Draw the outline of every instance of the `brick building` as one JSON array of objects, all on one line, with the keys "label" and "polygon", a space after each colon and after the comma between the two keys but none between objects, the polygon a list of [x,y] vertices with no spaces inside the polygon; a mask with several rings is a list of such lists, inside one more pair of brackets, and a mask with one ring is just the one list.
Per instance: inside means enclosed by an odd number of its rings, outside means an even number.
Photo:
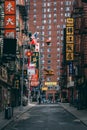
[{"label": "brick building", "polygon": [[[63,28],[65,28],[66,24],[66,18],[69,17],[70,17],[70,13],[72,9],[73,1],[74,0],[44,0],[40,1],[35,0],[31,1],[30,2],[29,20],[29,31],[31,31],[33,33],[37,31],[38,32],[39,32],[40,51],[40,79],[42,84],[41,84],[43,92],[44,93],[45,91],[46,97],[46,98],[50,98],[54,100],[56,99],[54,98],[58,98],[59,87],[60,71],[61,64],[62,58],[61,51],[62,53],[63,39]],[[48,39],[52,42],[48,45],[46,44],[46,40],[48,40]],[[48,75],[47,71],[49,71],[53,73],[50,73]]]}]

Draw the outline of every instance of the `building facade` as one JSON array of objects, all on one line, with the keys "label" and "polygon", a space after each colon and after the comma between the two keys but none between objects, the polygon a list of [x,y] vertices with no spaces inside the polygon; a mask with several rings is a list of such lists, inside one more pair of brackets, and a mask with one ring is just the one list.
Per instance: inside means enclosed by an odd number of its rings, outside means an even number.
[{"label": "building facade", "polygon": [[[57,97],[58,99],[58,93],[60,89],[59,85],[60,73],[61,73],[60,70],[62,58],[61,51],[62,53],[63,39],[63,28],[67,27],[66,26],[66,18],[69,17],[70,17],[70,13],[72,9],[73,1],[74,0],[46,0],[38,1],[36,0],[32,0],[34,1],[30,1],[29,22],[29,31],[31,31],[33,33],[37,31],[38,32],[39,32],[40,51],[40,77],[42,89],[43,94],[45,94],[45,98],[49,98],[55,100]],[[45,42],[48,40],[50,40],[50,44],[49,45]],[[50,73],[47,72],[50,70]]]}]

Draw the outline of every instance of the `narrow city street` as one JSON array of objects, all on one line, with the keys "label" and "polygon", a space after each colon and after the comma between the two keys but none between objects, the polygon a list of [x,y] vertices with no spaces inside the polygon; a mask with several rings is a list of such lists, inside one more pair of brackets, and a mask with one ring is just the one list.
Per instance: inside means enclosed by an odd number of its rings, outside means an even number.
[{"label": "narrow city street", "polygon": [[64,130],[62,129],[67,130],[87,130],[87,128],[82,122],[67,111],[58,104],[42,104],[40,105],[36,105],[36,106],[25,113],[19,118],[14,122],[10,124],[9,123],[9,127],[8,125],[4,130]]}]

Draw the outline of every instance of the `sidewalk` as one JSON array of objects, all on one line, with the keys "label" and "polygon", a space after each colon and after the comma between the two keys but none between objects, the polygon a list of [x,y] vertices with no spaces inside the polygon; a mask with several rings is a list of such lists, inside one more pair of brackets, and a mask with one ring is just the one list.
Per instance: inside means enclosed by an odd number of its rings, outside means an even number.
[{"label": "sidewalk", "polygon": [[69,103],[59,103],[61,106],[71,113],[76,117],[87,126],[87,109],[81,110],[76,110],[78,109],[74,107],[69,105]]},{"label": "sidewalk", "polygon": [[4,128],[10,123],[19,117],[24,113],[36,105],[36,103],[31,103],[33,104],[28,104],[27,106],[23,106],[23,107],[22,111],[20,105],[19,107],[15,107],[13,111],[13,117],[10,119],[5,119],[5,112],[4,111],[0,113],[0,130],[4,130],[2,129]]}]

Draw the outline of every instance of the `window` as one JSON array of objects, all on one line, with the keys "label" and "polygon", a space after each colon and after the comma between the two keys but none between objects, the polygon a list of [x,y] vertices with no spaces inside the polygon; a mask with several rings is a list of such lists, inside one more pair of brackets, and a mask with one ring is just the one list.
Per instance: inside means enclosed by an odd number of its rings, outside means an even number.
[{"label": "window", "polygon": [[63,19],[61,19],[61,22],[63,22]]},{"label": "window", "polygon": [[51,60],[48,60],[48,64],[52,63],[51,62]]},{"label": "window", "polygon": [[51,66],[47,66],[47,69],[51,69]]},{"label": "window", "polygon": [[[47,77],[47,81],[51,81],[51,78],[49,77]],[[48,88],[49,90],[49,87]]]},{"label": "window", "polygon": [[42,8],[42,12],[46,13],[46,8],[44,8],[43,10]]},{"label": "window", "polygon": [[51,9],[49,8],[48,7],[47,12],[51,12]]},{"label": "window", "polygon": [[57,28],[60,28],[60,25],[57,25]]},{"label": "window", "polygon": [[34,9],[34,13],[36,13],[36,9]]},{"label": "window", "polygon": [[34,7],[36,7],[36,3],[34,3]]},{"label": "window", "polygon": [[48,31],[48,35],[51,35],[51,31]]},{"label": "window", "polygon": [[46,3],[43,3],[43,6],[46,7]]},{"label": "window", "polygon": [[54,2],[54,6],[58,5],[57,4],[57,2]]},{"label": "window", "polygon": [[51,3],[47,3],[48,8],[50,5],[51,7]]},{"label": "window", "polygon": [[60,31],[57,31],[57,34],[60,34]]},{"label": "window", "polygon": [[49,25],[48,28],[48,30],[51,29],[51,25]]},{"label": "window", "polygon": [[36,20],[32,21],[35,23],[33,24],[36,24]]},{"label": "window", "polygon": [[61,6],[61,11],[63,11],[63,8]]},{"label": "window", "polygon": [[48,18],[51,18],[51,14],[48,14]]},{"label": "window", "polygon": [[58,11],[57,10],[57,8],[54,8],[54,12]]},{"label": "window", "polygon": [[34,15],[34,18],[36,18],[36,15]]},{"label": "window", "polygon": [[51,52],[51,48],[49,48],[48,47],[47,52]]},{"label": "window", "polygon": [[43,60],[41,60],[41,64],[44,64],[45,61]]},{"label": "window", "polygon": [[70,7],[66,7],[65,11],[66,9],[66,11],[70,11]]},{"label": "window", "polygon": [[61,16],[63,16],[63,13],[61,13]]},{"label": "window", "polygon": [[43,14],[42,17],[45,18],[46,18],[46,14]]},{"label": "window", "polygon": [[61,5],[63,5],[63,2],[61,2]]},{"label": "window", "polygon": [[46,24],[46,20],[42,20],[42,23],[45,24]]},{"label": "window", "polygon": [[60,48],[57,48],[58,53],[60,50]]},{"label": "window", "polygon": [[66,0],[65,5],[71,5],[71,1],[67,1]]},{"label": "window", "polygon": [[54,23],[58,22],[56,21],[58,20],[54,19]]},{"label": "window", "polygon": [[51,24],[51,20],[46,21],[49,23],[47,24]]},{"label": "window", "polygon": [[51,58],[51,54],[48,54],[47,57],[50,58]]},{"label": "window", "polygon": [[57,14],[54,14],[54,18],[58,17],[57,16]]}]

